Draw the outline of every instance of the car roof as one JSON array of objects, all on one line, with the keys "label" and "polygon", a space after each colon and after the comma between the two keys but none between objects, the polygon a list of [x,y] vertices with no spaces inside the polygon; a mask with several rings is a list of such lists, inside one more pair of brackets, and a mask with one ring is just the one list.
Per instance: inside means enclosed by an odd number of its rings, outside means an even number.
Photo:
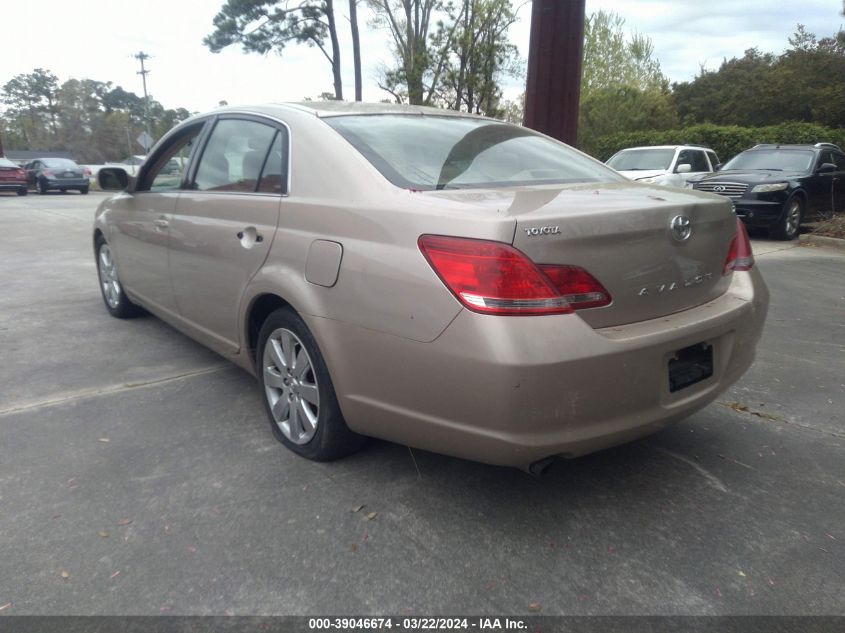
[{"label": "car roof", "polygon": [[349,115],[410,114],[451,117],[486,118],[478,115],[433,107],[401,104],[334,101],[306,101],[304,102],[249,104],[222,107],[211,111],[198,114],[197,118],[218,114],[231,113],[255,112],[273,116],[280,116],[286,112],[295,111],[312,114],[319,118]]},{"label": "car roof", "polygon": [[625,148],[619,151],[634,151],[639,150],[662,149],[695,149],[709,151],[713,151],[711,148],[703,146],[693,145],[657,145],[653,146],[644,146],[629,148]]},{"label": "car roof", "polygon": [[754,146],[745,151],[773,149],[786,150],[805,150],[803,151],[821,150],[825,149],[830,150],[842,151],[838,146],[832,143],[800,144],[784,144],[762,143]]}]

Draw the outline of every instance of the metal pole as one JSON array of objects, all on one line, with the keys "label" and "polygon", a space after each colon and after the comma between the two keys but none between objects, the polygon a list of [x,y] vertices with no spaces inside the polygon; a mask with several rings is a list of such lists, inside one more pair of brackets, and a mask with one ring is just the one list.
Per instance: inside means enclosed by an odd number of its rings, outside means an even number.
[{"label": "metal pole", "polygon": [[[151,57],[142,51],[139,51],[134,57],[140,61],[141,67],[141,71],[136,72],[142,76],[142,80],[144,96],[145,120],[145,130],[148,136],[152,138],[151,134],[149,108],[149,101],[146,83],[146,76],[150,71],[145,68],[145,60]],[[145,146],[145,153],[148,153],[149,148]]]},{"label": "metal pole", "polygon": [[572,145],[576,145],[584,35],[585,0],[533,0],[524,119],[524,125]]}]

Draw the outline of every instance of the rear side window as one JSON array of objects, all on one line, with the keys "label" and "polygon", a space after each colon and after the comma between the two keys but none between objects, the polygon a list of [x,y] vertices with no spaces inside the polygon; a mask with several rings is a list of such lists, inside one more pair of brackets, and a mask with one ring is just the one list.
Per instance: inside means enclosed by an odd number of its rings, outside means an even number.
[{"label": "rear side window", "polygon": [[[203,191],[238,192],[255,192],[272,146],[278,134],[275,128],[255,121],[224,119],[217,123],[202,154],[194,180],[193,189]],[[279,162],[274,158],[268,168],[268,183],[270,171],[277,170],[281,174]]]},{"label": "rear side window", "polygon": [[384,114],[380,115],[349,115],[324,118],[325,122],[337,131],[394,185],[404,188],[427,190],[591,182],[624,182],[625,178],[601,164],[563,145],[525,128],[488,120],[465,117]]}]

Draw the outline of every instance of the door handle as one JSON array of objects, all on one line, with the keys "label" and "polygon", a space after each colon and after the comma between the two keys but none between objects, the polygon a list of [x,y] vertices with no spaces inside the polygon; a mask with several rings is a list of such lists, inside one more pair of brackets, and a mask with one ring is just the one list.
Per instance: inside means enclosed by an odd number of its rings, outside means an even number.
[{"label": "door handle", "polygon": [[246,235],[247,242],[253,243],[251,242],[258,243],[263,242],[263,235],[257,233],[254,227],[249,227],[244,231],[240,231],[235,235],[238,239],[243,241]]},{"label": "door handle", "polygon": [[158,219],[154,220],[154,227],[161,229],[165,229],[169,227],[169,222],[165,219]]}]

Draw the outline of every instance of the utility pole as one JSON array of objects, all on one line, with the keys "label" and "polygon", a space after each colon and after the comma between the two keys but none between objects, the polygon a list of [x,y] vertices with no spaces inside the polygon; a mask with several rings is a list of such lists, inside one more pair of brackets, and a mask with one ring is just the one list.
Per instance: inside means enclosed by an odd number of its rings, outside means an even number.
[{"label": "utility pole", "polygon": [[[144,97],[145,119],[145,127],[146,133],[149,138],[152,138],[150,128],[149,100],[147,91],[146,76],[150,71],[146,69],[144,62],[151,57],[142,51],[140,51],[132,57],[139,59],[142,69],[135,74],[141,74],[142,78]],[[145,153],[148,153],[150,147],[145,147]]]},{"label": "utility pole", "polygon": [[572,145],[576,145],[584,35],[585,0],[533,0],[529,50],[524,125]]}]

